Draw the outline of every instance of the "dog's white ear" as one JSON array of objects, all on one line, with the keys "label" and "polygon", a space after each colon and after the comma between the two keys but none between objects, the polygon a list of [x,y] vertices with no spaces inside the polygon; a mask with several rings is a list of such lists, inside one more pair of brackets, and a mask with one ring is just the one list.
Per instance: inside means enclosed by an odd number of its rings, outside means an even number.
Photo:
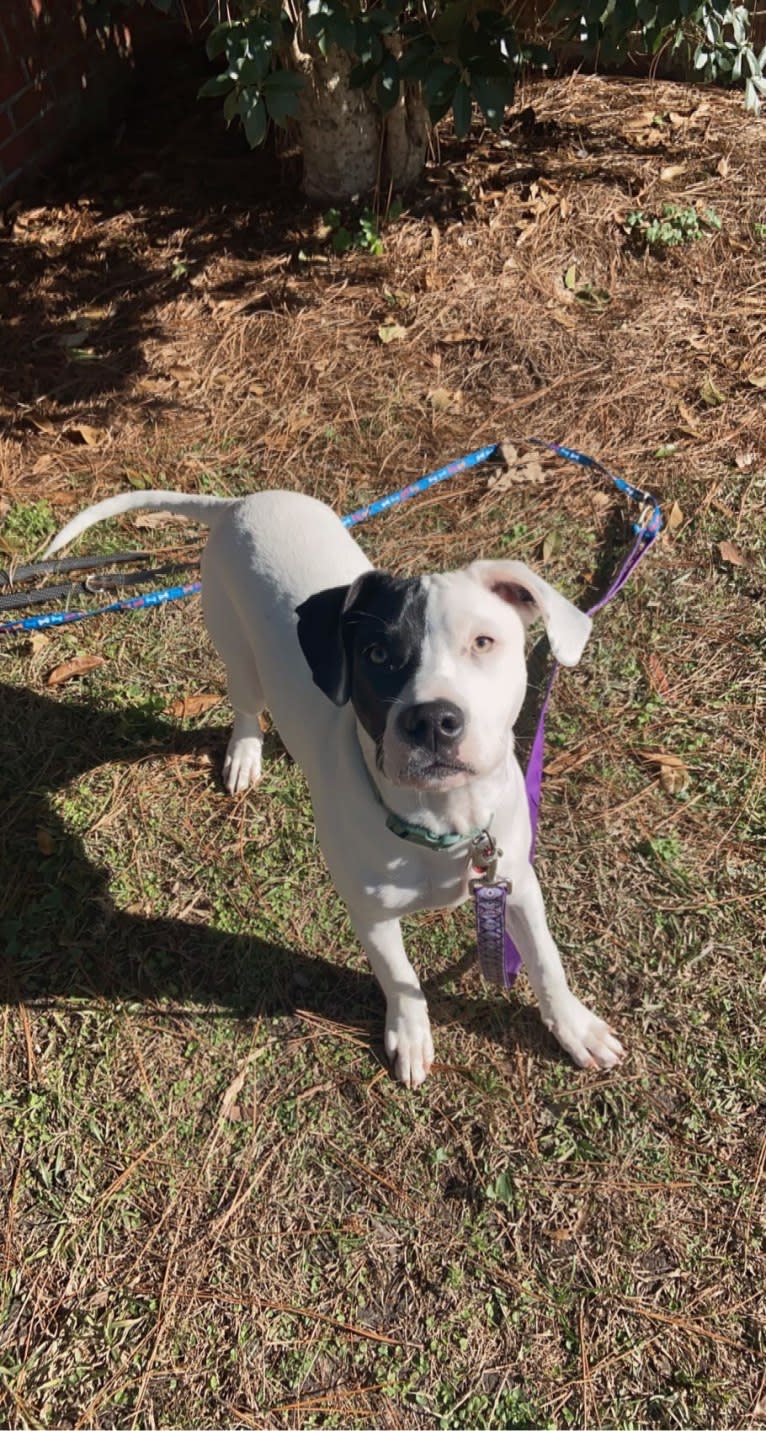
[{"label": "dog's white ear", "polygon": [[543,621],[554,657],[566,667],[578,664],[592,627],[592,620],[521,561],[475,561],[468,569],[468,574],[514,608],[527,628],[539,617]]}]

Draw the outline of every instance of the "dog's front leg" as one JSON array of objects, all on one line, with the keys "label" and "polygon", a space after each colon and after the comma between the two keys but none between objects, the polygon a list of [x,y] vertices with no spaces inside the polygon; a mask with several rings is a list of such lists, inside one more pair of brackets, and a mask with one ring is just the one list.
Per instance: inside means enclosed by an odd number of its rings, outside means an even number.
[{"label": "dog's front leg", "polygon": [[395,919],[372,919],[357,911],[349,909],[352,923],[386,999],[385,1048],[397,1079],[414,1088],[423,1083],[430,1069],[434,1055],[427,1004],[416,973],[406,955],[399,921]]},{"label": "dog's front leg", "polygon": [[543,1021],[574,1060],[581,1067],[607,1069],[615,1066],[624,1056],[624,1049],[608,1025],[579,1001],[569,988],[558,949],[548,928],[542,894],[531,864],[513,883],[507,906],[507,926],[521,956],[531,985],[540,1006]]}]

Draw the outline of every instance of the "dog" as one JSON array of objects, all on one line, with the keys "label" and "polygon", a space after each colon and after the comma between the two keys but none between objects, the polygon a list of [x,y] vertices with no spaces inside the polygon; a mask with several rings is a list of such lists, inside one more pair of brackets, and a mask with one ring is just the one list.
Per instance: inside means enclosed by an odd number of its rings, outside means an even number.
[{"label": "dog", "polygon": [[[175,513],[210,527],[202,562],[202,600],[206,627],[226,669],[234,722],[222,770],[230,794],[245,792],[260,779],[263,737],[259,717],[267,707],[285,746],[307,775],[319,841],[331,875],[386,999],[385,1048],[396,1078],[414,1089],[427,1078],[434,1056],[426,998],[404,946],[399,919],[420,909],[456,907],[469,896],[469,832],[490,829],[501,851],[497,874],[510,883],[506,919],[546,1025],[580,1068],[611,1069],[625,1053],[613,1030],[572,993],[546,919],[542,895],[530,860],[531,826],[523,778],[514,754],[513,729],[526,691],[525,632],[541,618],[555,659],[569,667],[579,662],[592,621],[522,562],[482,559],[459,571],[403,579],[374,568],[332,509],[312,497],[288,491],[264,491],[239,500],[142,490],[115,496],[86,509],[63,528],[48,550],[49,557],[95,523],[142,508]],[[440,847],[435,836],[466,836]]]}]

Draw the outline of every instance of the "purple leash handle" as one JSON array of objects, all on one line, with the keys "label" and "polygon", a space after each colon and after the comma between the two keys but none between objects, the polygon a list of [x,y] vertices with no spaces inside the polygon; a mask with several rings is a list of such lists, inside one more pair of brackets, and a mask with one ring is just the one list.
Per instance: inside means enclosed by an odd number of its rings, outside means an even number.
[{"label": "purple leash handle", "polygon": [[522,966],[521,957],[506,928],[506,911],[508,888],[507,881],[499,880],[492,883],[475,882],[474,889],[478,959],[483,977],[489,982],[508,988],[512,986]]}]

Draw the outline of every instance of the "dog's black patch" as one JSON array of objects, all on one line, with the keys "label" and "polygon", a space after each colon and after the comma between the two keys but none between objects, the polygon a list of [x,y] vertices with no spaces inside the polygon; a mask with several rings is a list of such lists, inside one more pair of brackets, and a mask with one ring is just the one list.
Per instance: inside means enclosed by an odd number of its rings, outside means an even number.
[{"label": "dog's black patch", "polygon": [[351,699],[361,724],[377,745],[382,738],[389,709],[420,664],[425,631],[426,589],[421,578],[401,579],[373,569],[348,586],[332,588],[313,595],[298,608],[298,638],[317,686],[339,706]]}]

